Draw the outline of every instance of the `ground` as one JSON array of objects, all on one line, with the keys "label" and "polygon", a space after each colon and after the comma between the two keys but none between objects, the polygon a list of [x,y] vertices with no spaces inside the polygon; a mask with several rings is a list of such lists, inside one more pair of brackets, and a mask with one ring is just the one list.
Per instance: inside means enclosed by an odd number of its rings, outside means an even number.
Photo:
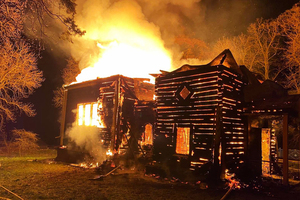
[{"label": "ground", "polygon": [[[197,184],[192,185],[163,179],[159,179],[149,176],[145,176],[143,171],[138,171],[131,169],[119,169],[113,174],[106,177],[101,180],[92,180],[97,174],[96,169],[86,169],[72,166],[67,164],[59,163],[53,161],[56,155],[56,150],[43,150],[34,155],[19,157],[14,157],[0,156],[0,199],[21,199],[5,190],[6,189],[18,195],[23,199],[60,199],[64,200],[77,199],[96,199],[102,200],[131,199],[161,200],[170,199],[174,200],[195,199],[221,199],[227,191],[227,189],[219,188],[206,188],[205,185]],[[251,189],[233,190],[225,199],[284,199],[288,199],[300,195],[300,187],[295,186],[292,188],[282,188],[279,190],[270,190],[262,192]]]}]

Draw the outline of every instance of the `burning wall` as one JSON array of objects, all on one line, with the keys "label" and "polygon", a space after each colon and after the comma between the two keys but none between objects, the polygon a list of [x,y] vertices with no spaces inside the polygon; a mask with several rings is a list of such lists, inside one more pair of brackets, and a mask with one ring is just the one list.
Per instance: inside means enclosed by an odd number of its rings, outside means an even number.
[{"label": "burning wall", "polygon": [[[244,126],[244,120],[242,117],[242,101],[243,103],[242,88],[245,84],[234,63],[230,58],[231,54],[228,51],[219,58],[208,65],[200,66],[193,66],[185,65],[178,69],[172,72],[163,74],[156,79],[156,85],[157,120],[154,143],[154,157],[157,162],[163,162],[166,160],[178,160],[174,163],[185,163],[185,168],[192,170],[196,170],[208,163],[222,167],[224,172],[227,167],[235,168],[240,164],[244,162],[245,144],[246,140]],[[228,65],[229,67],[223,66]]]},{"label": "burning wall", "polygon": [[[66,91],[65,95],[66,99],[65,105],[63,126],[61,134],[61,145],[66,145],[70,146],[73,141],[81,151],[87,151],[93,157],[101,157],[97,154],[103,154],[108,149],[112,152],[116,151],[120,153],[121,150],[128,148],[129,143],[138,145],[138,140],[149,133],[149,125],[153,126],[154,121],[153,108],[149,107],[153,98],[154,85],[141,82],[145,79],[134,79],[118,75],[70,85],[65,87]],[[137,96],[144,100],[140,101]]]}]

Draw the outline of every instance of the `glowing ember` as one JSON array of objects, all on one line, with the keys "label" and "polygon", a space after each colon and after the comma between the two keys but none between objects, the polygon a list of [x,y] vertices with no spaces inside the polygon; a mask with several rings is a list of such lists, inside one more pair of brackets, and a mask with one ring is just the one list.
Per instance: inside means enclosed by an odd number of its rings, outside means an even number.
[{"label": "glowing ember", "polygon": [[229,182],[229,185],[228,186],[232,189],[239,189],[248,187],[249,185],[242,183],[237,179],[235,174],[233,173],[229,173],[228,169],[226,169],[225,174],[225,180],[226,178]]},{"label": "glowing ember", "polygon": [[113,154],[111,150],[109,148],[108,151],[106,153],[107,156],[113,156]]},{"label": "glowing ember", "polygon": [[98,168],[99,166],[99,164],[97,163],[81,163],[77,164],[69,164],[74,167],[78,167],[87,169]]},{"label": "glowing ember", "polygon": [[112,76],[112,75],[119,74],[130,77],[135,78],[150,78],[152,83],[154,79],[149,73],[159,73],[159,70],[170,70],[171,66],[171,59],[169,54],[162,44],[158,43],[155,39],[148,38],[141,36],[138,38],[132,38],[131,42],[126,43],[114,41],[105,46],[99,43],[97,45],[100,49],[99,57],[92,66],[86,68],[82,70],[80,74],[76,78],[77,82],[81,82],[94,79]]}]

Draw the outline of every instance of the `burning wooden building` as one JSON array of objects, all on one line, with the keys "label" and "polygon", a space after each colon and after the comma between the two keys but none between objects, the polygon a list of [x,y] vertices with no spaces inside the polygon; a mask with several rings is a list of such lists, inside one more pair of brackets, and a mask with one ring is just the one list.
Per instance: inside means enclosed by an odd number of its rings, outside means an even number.
[{"label": "burning wooden building", "polygon": [[271,115],[283,118],[282,128],[283,132],[283,147],[285,153],[282,172],[284,183],[287,184],[287,173],[288,169],[287,154],[287,138],[288,116],[299,116],[300,100],[300,95],[288,95],[287,90],[271,80],[260,81],[244,66],[238,66],[229,50],[225,50],[209,64],[196,66],[185,65],[172,72],[164,72],[156,77],[155,89],[157,118],[154,139],[153,160],[157,163],[168,166],[172,174],[185,169],[196,175],[209,172],[215,178],[224,178],[226,168],[237,172],[240,167],[246,168],[249,175],[252,171],[254,176],[266,173],[271,174],[276,171],[276,139],[272,125],[254,127],[252,121],[262,116]]},{"label": "burning wooden building", "polygon": [[221,165],[224,170],[230,167],[235,167],[244,162],[245,145],[244,145],[246,137],[244,120],[242,116],[243,103],[242,87],[246,84],[242,77],[242,72],[229,51],[221,54],[208,65],[197,66],[185,65],[178,69],[169,73],[165,72],[156,78],[155,89],[156,96],[157,116],[154,145],[154,160],[158,162],[171,162],[174,167],[174,164],[193,171],[199,169],[205,165]]},{"label": "burning wooden building", "polygon": [[[143,82],[144,79],[130,78],[121,75],[117,75],[65,86],[60,143],[61,147],[69,143],[65,133],[71,126],[97,126],[100,144],[111,151],[117,153],[131,146],[133,152],[134,146],[153,146],[153,165],[167,165],[174,176],[183,170],[199,174],[208,172],[216,177],[224,178],[225,170],[230,169],[236,170],[243,165],[251,166],[261,172],[264,165],[269,169],[273,168],[272,160],[275,156],[274,143],[274,135],[270,128],[266,129],[251,127],[251,121],[257,114],[261,115],[267,113],[280,116],[284,114],[284,161],[285,181],[287,176],[287,116],[291,113],[299,112],[299,96],[287,95],[286,90],[274,82],[270,81],[259,82],[255,76],[244,66],[238,66],[229,50],[225,50],[211,62],[206,65],[184,65],[176,70],[155,75],[156,79],[155,85]],[[72,161],[70,152],[63,148],[58,150],[58,160]],[[266,148],[261,142],[266,139],[270,142]],[[262,161],[262,158],[270,157],[267,161]],[[268,152],[261,152],[264,147]],[[152,99],[155,93],[155,101]],[[250,161],[254,158],[255,162]]]},{"label": "burning wooden building", "polygon": [[[68,130],[74,126],[93,126],[97,127],[99,139],[99,144],[111,152],[118,152],[129,147],[130,142],[140,145],[145,145],[152,144],[153,140],[152,134],[155,117],[154,112],[154,105],[153,100],[154,88],[153,84],[143,82],[145,79],[130,78],[120,75],[117,75],[106,78],[100,78],[96,80],[88,81],[69,85],[64,87],[65,90],[63,106],[63,120],[61,124],[60,145],[64,146],[68,145],[70,141],[66,134]],[[73,162],[80,158],[77,152],[73,157],[71,149],[59,148],[57,159],[67,161]]]}]

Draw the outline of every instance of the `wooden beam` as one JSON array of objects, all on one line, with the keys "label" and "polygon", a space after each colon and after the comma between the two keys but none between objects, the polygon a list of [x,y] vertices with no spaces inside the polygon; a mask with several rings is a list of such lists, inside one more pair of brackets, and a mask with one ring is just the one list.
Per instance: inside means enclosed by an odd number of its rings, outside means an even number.
[{"label": "wooden beam", "polygon": [[110,147],[112,152],[114,152],[115,146],[115,137],[117,133],[117,129],[118,123],[117,125],[118,115],[119,101],[120,81],[120,77],[118,77],[118,78],[114,83],[115,88],[114,97],[113,104],[114,102],[113,113],[113,117],[111,131],[111,147]]},{"label": "wooden beam", "polygon": [[68,89],[65,89],[63,86],[64,92],[63,100],[62,111],[62,115],[60,127],[60,146],[61,146],[65,145],[63,143],[64,137],[65,127],[66,115],[67,103]]},{"label": "wooden beam", "polygon": [[284,114],[283,117],[283,185],[287,185],[289,184],[288,179],[288,114]]}]

